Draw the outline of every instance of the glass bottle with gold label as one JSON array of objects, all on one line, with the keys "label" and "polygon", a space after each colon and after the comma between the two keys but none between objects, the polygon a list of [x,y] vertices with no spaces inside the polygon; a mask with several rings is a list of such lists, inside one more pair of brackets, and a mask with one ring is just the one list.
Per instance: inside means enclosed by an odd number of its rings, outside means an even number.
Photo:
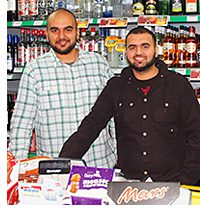
[{"label": "glass bottle with gold label", "polygon": [[145,14],[148,15],[158,15],[159,11],[158,6],[158,0],[146,0],[145,3]]},{"label": "glass bottle with gold label", "polygon": [[189,35],[187,39],[186,40],[186,67],[197,67],[197,56],[198,42],[195,35],[195,27],[191,26],[189,28]]},{"label": "glass bottle with gold label", "polygon": [[143,0],[133,0],[132,7],[133,16],[134,15],[143,15],[144,13],[144,7]]}]

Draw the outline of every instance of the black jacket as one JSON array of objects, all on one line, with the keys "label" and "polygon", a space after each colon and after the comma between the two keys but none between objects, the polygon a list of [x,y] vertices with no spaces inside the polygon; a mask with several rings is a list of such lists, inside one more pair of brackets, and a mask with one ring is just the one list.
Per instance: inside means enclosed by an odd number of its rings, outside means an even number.
[{"label": "black jacket", "polygon": [[155,85],[146,96],[139,90],[131,68],[128,67],[124,69],[119,77],[112,77],[98,98],[89,115],[85,117],[78,129],[65,143],[60,153],[59,157],[68,157],[81,158],[106,125],[110,118],[114,116],[116,131],[118,159],[118,165],[127,178],[133,178],[142,180],[149,176],[155,181],[179,181],[185,184],[196,184],[200,179],[200,107],[193,90],[187,79],[179,74],[168,71],[166,65],[161,61],[156,61],[156,65],[159,69],[159,76],[157,76]]}]

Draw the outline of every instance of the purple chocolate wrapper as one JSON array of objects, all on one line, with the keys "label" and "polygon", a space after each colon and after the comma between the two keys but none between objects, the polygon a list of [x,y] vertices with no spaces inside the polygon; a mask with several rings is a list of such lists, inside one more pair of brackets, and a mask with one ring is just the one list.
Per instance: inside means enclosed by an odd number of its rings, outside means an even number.
[{"label": "purple chocolate wrapper", "polygon": [[102,199],[96,198],[79,197],[77,196],[71,196],[72,201],[72,205],[101,205]]},{"label": "purple chocolate wrapper", "polygon": [[73,183],[74,185],[74,190],[75,188],[77,189],[73,192],[75,193],[76,190],[95,189],[104,188],[102,189],[107,189],[108,182],[112,180],[114,172],[114,169],[101,168],[89,167],[77,166],[73,166],[70,173],[69,181],[67,187],[72,187]]}]

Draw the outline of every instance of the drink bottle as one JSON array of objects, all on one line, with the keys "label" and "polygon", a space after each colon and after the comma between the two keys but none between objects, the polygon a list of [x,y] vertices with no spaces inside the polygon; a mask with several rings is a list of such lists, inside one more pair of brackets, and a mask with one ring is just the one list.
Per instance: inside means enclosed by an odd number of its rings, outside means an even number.
[{"label": "drink bottle", "polygon": [[84,11],[85,9],[84,15],[85,13],[84,18],[92,18],[93,16],[93,8],[94,10],[93,5],[93,0],[85,0]]},{"label": "drink bottle", "polygon": [[28,1],[26,0],[18,0],[18,20],[21,21],[27,20],[28,16]]},{"label": "drink bottle", "polygon": [[199,4],[198,0],[185,0],[185,13],[188,14],[197,14],[198,12],[198,4]]},{"label": "drink bottle", "polygon": [[103,17],[113,17],[113,11],[112,0],[104,0],[103,9]]},{"label": "drink bottle", "polygon": [[47,7],[47,0],[38,0],[38,19],[41,20],[45,20],[46,19],[48,14]]},{"label": "drink bottle", "polygon": [[179,34],[178,41],[176,47],[176,67],[183,68],[185,67],[186,61],[186,39],[184,35],[184,27],[182,24],[179,29],[180,29]]},{"label": "drink bottle", "polygon": [[17,0],[7,0],[7,21],[17,21],[18,17],[17,11],[18,3],[17,5]]},{"label": "drink bottle", "polygon": [[133,0],[132,7],[132,14],[135,15],[143,15],[144,13],[144,5],[142,0]]},{"label": "drink bottle", "polygon": [[36,20],[38,17],[38,0],[28,0],[28,19],[31,20]]},{"label": "drink bottle", "polygon": [[162,15],[170,15],[171,11],[170,13],[170,0],[159,0],[158,4],[159,2],[159,14]]},{"label": "drink bottle", "polygon": [[122,6],[122,0],[112,0],[113,10],[113,17],[122,17],[123,13],[123,7],[122,9],[123,4]]},{"label": "drink bottle", "polygon": [[7,36],[7,72],[9,73],[13,72],[14,67],[13,66],[13,59],[12,44],[12,36],[13,35],[9,34]]},{"label": "drink bottle", "polygon": [[18,35],[14,35],[13,38],[13,67],[17,67],[18,65],[18,45],[19,39]]},{"label": "drink bottle", "polygon": [[26,29],[22,28],[20,30],[20,40],[18,44],[18,66],[23,67],[25,65],[26,49],[25,34],[25,30]]},{"label": "drink bottle", "polygon": [[104,1],[102,0],[94,0],[94,4],[93,2],[94,6],[93,17],[97,18],[101,18],[103,15],[103,5]]},{"label": "drink bottle", "polygon": [[186,40],[186,67],[192,67],[190,68],[197,67],[197,56],[198,42],[196,38],[195,31],[195,27],[191,26],[189,28],[189,35],[187,39]]},{"label": "drink bottle", "polygon": [[184,13],[184,0],[172,0],[171,3],[171,14],[174,15],[183,15]]},{"label": "drink bottle", "polygon": [[148,15],[158,15],[158,0],[146,0],[145,3],[145,7],[144,5],[145,9],[145,14]]}]

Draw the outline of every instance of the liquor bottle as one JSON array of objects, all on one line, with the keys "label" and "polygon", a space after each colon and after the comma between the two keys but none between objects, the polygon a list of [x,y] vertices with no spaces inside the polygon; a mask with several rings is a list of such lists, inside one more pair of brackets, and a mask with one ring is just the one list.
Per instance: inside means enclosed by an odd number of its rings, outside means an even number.
[{"label": "liquor bottle", "polygon": [[156,56],[160,59],[164,58],[163,57],[163,41],[162,32],[162,28],[158,26],[155,26],[155,33],[156,39],[156,43],[158,50],[158,56]]},{"label": "liquor bottle", "polygon": [[113,11],[112,0],[104,0],[103,9],[103,17],[113,17]]},{"label": "liquor bottle", "polygon": [[184,6],[184,1],[182,0],[172,0],[171,3],[171,14],[174,15],[183,15],[184,13],[184,9],[185,11]]},{"label": "liquor bottle", "polygon": [[200,14],[200,1],[198,1],[198,14]]},{"label": "liquor bottle", "polygon": [[11,121],[10,116],[10,112],[12,105],[11,107],[12,99],[12,98],[10,94],[7,94],[7,130],[10,130],[10,125]]},{"label": "liquor bottle", "polygon": [[133,0],[132,7],[132,14],[135,15],[143,15],[144,13],[144,7],[143,0]]},{"label": "liquor bottle", "polygon": [[18,35],[14,35],[13,38],[13,67],[17,67],[18,65],[18,44],[19,40]]},{"label": "liquor bottle", "polygon": [[36,20],[37,17],[38,19],[38,0],[29,0],[28,3],[28,19],[31,20]]},{"label": "liquor bottle", "polygon": [[27,20],[28,16],[28,7],[27,0],[18,0],[18,20],[21,21]]},{"label": "liquor bottle", "polygon": [[83,13],[85,14],[84,17],[85,18],[93,18],[93,8],[94,10],[93,5],[93,0],[85,0],[84,9],[85,12]]},{"label": "liquor bottle", "polygon": [[78,19],[83,18],[84,18],[84,0],[75,0],[74,3],[74,16],[75,14],[76,18],[80,18]]},{"label": "liquor bottle", "polygon": [[87,49],[86,44],[87,43],[88,45],[88,43],[86,39],[86,28],[81,28],[80,32],[79,43],[81,49],[84,50],[88,50],[89,52],[89,44]]},{"label": "liquor bottle", "polygon": [[168,67],[172,67],[174,65],[175,59],[175,47],[174,40],[171,34],[171,31],[170,26],[168,26],[166,31],[166,35],[163,42],[163,59],[165,63],[166,63]]},{"label": "liquor bottle", "polygon": [[89,41],[89,51],[94,52],[98,52],[98,44],[96,36],[96,31],[95,27],[92,27],[91,30]]},{"label": "liquor bottle", "polygon": [[42,30],[42,54],[44,54],[50,51],[50,49],[49,42],[47,40],[46,31],[44,30]]},{"label": "liquor bottle", "polygon": [[17,11],[18,3],[17,5],[17,0],[7,0],[7,21],[17,21],[18,17],[17,19],[18,16]]},{"label": "liquor bottle", "polygon": [[198,0],[185,0],[185,13],[188,14],[197,14],[198,12]]},{"label": "liquor bottle", "polygon": [[157,11],[159,10],[158,7],[158,0],[146,0],[145,3],[145,14],[148,15],[158,15],[159,12]]},{"label": "liquor bottle", "polygon": [[7,120],[8,118],[7,123],[7,130],[10,130],[11,120],[14,109],[15,104],[16,100],[16,94],[8,94],[7,97]]},{"label": "liquor bottle", "polygon": [[112,0],[113,10],[113,17],[122,17],[123,13],[122,2],[122,0]]},{"label": "liquor bottle", "polygon": [[94,4],[93,2],[94,6],[93,17],[97,18],[101,18],[103,14],[103,5],[104,1],[102,0],[94,0]]},{"label": "liquor bottle", "polygon": [[31,59],[36,59],[38,56],[37,39],[38,41],[37,35],[38,37],[38,31],[37,29],[33,29],[31,33],[31,44],[30,49]]},{"label": "liquor bottle", "polygon": [[25,30],[26,29],[22,28],[20,30],[20,40],[18,46],[18,66],[23,67],[25,64],[26,46],[25,37]]},{"label": "liquor bottle", "polygon": [[180,31],[177,43],[176,50],[176,67],[180,68],[184,68],[186,63],[186,39],[184,35],[184,27],[182,24],[180,27]]},{"label": "liquor bottle", "polygon": [[194,68],[192,67],[197,67],[197,56],[198,42],[195,36],[195,27],[191,26],[189,28],[189,36],[186,40],[186,67],[189,67]]},{"label": "liquor bottle", "polygon": [[109,65],[112,67],[118,67],[118,53],[115,49],[116,43],[117,45],[118,35],[118,30],[112,29],[110,29],[110,36],[107,36],[105,42],[105,44],[108,49],[108,53],[107,57]]},{"label": "liquor bottle", "polygon": [[30,29],[26,29],[25,34],[26,49],[24,50],[26,50],[25,57],[25,64],[29,63],[31,59],[31,38]]},{"label": "liquor bottle", "polygon": [[66,0],[66,9],[67,9],[74,13],[75,9],[75,5],[74,1],[76,0]]},{"label": "liquor bottle", "polygon": [[47,12],[49,16],[54,10],[55,6],[55,0],[47,0]]},{"label": "liquor bottle", "polygon": [[200,66],[200,34],[197,34],[198,45],[197,54],[197,62],[199,68]]},{"label": "liquor bottle", "polygon": [[159,7],[159,14],[162,15],[169,15],[170,13],[170,1],[168,0],[159,0],[159,5],[158,3]]},{"label": "liquor bottle", "polygon": [[12,36],[13,35],[9,34],[7,36],[7,72],[9,73],[13,72],[14,67],[13,66],[13,59],[12,44]]},{"label": "liquor bottle", "polygon": [[38,19],[41,20],[45,20],[46,19],[48,14],[47,9],[47,0],[38,0]]},{"label": "liquor bottle", "polygon": [[107,59],[107,49],[105,45],[105,37],[106,39],[105,33],[105,29],[104,28],[100,28],[100,34],[98,42],[98,50],[99,54],[100,54]]},{"label": "liquor bottle", "polygon": [[122,9],[123,13],[122,16],[125,17],[132,17],[133,16],[132,9],[132,4],[133,0],[122,0]]},{"label": "liquor bottle", "polygon": [[43,52],[42,47],[43,49],[42,45],[43,47],[43,30],[41,29],[39,30],[38,31],[38,36],[37,34],[38,39],[37,37],[38,42],[37,49],[37,57],[44,55],[43,54],[42,50]]},{"label": "liquor bottle", "polygon": [[125,43],[126,33],[126,29],[122,29],[120,32],[120,37],[117,42],[115,49],[118,53],[118,67],[124,68],[124,67],[128,66],[128,64],[125,51],[126,49]]},{"label": "liquor bottle", "polygon": [[59,8],[66,8],[66,1],[64,0],[56,0],[55,3],[54,10],[58,9]]}]

